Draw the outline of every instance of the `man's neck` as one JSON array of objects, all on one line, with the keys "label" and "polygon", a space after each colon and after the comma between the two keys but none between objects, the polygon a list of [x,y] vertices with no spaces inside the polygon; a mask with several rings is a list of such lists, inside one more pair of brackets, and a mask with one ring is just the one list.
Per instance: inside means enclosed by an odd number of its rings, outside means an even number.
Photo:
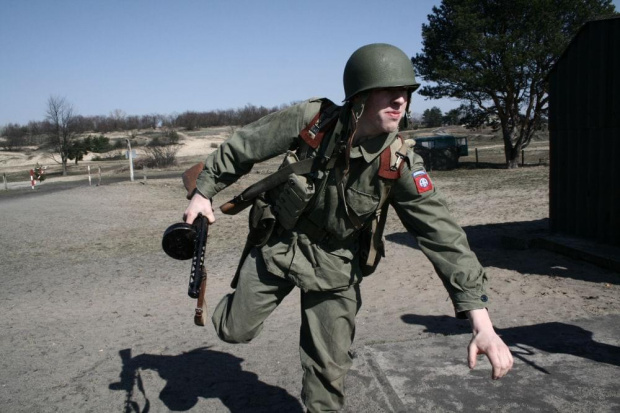
[{"label": "man's neck", "polygon": [[365,142],[369,140],[380,136],[387,135],[387,133],[382,133],[371,135],[365,134],[367,135],[358,135],[357,132],[352,142],[352,146],[358,146]]}]

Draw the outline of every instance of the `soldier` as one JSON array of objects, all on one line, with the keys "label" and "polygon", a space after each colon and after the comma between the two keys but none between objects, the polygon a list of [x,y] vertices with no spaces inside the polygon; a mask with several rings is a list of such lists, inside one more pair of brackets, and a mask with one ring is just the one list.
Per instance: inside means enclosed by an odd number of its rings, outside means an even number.
[{"label": "soldier", "polygon": [[[191,224],[199,212],[214,224],[211,198],[251,169],[254,164],[292,150],[301,158],[314,158],[316,165],[309,174],[291,177],[300,181],[301,194],[279,188],[269,191],[262,201],[278,220],[255,246],[246,249],[234,281],[235,291],[222,299],[211,316],[218,336],[228,343],[246,343],[258,335],[266,318],[295,286],[301,289],[302,316],[299,343],[303,371],[302,398],[309,412],[340,410],[344,404],[344,377],[352,362],[349,351],[354,337],[356,315],[361,306],[360,285],[364,274],[377,261],[367,260],[368,255],[380,254],[381,243],[376,242],[381,213],[389,203],[435,268],[451,297],[457,318],[469,318],[474,333],[468,349],[470,367],[474,368],[477,354],[486,354],[492,365],[492,378],[499,379],[511,369],[513,361],[509,350],[494,330],[487,311],[486,274],[469,247],[463,231],[451,217],[441,196],[424,170],[422,159],[404,145],[398,136],[399,125],[408,112],[411,95],[419,86],[410,60],[399,48],[385,44],[369,44],[355,51],[348,61],[344,71],[345,102],[341,108],[324,99],[313,99],[272,114],[238,130],[206,159],[205,167],[198,179],[197,189],[184,214],[185,221]],[[363,244],[370,230],[371,242],[371,253]],[[256,204],[251,214],[261,209]]]}]

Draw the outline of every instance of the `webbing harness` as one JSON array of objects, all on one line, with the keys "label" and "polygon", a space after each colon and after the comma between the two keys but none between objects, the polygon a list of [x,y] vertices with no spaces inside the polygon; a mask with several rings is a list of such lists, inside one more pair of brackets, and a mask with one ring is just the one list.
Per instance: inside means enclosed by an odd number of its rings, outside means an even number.
[{"label": "webbing harness", "polygon": [[395,159],[392,163],[392,145],[388,146],[380,155],[380,161],[379,176],[386,178],[384,187],[381,194],[375,218],[371,221],[371,240],[365,266],[374,270],[378,264],[378,253],[384,254],[383,235],[387,218],[388,206],[387,202],[393,184],[400,176],[403,165],[402,161],[406,158],[407,150],[409,146],[399,134],[398,138],[401,142],[401,146],[394,154]]},{"label": "webbing harness", "polygon": [[[333,169],[342,151],[337,151],[336,155],[332,156],[337,146],[342,144],[340,137],[337,133],[333,134],[325,146],[320,144],[328,133],[332,132],[340,114],[340,107],[326,100],[311,121],[299,134],[302,140],[308,146],[299,148],[300,161],[292,163],[250,186],[234,199],[240,202],[247,202],[287,181],[290,174],[304,175],[320,170],[326,171]],[[400,176],[402,165],[402,161],[406,156],[408,146],[399,134],[397,140],[401,141],[400,148],[395,151],[396,141],[383,150],[380,156],[379,176],[385,179],[385,184],[381,194],[376,214],[370,225],[371,235],[370,246],[365,265],[375,267],[378,263],[378,254],[384,252],[382,239],[386,221],[388,209],[387,201],[393,184]],[[298,228],[308,235],[313,242],[319,242],[326,239],[329,234],[323,229],[315,226],[308,220],[298,220]],[[360,230],[364,227],[364,223],[353,213],[349,213],[344,196],[344,191],[341,195],[339,186],[339,194],[345,206],[346,213],[355,229]],[[240,265],[252,247],[249,242],[246,242]],[[314,150],[321,147],[316,157],[307,157],[310,148]],[[239,268],[231,285],[235,289],[239,272]],[[338,183],[342,178],[340,170],[335,168]],[[328,178],[324,177],[319,193],[323,189]]]},{"label": "webbing harness", "polygon": [[[327,170],[332,169],[336,163],[337,157],[332,157],[333,152],[337,144],[336,139],[330,139],[328,144],[319,156],[314,157],[310,157],[288,165],[282,168],[245,189],[241,194],[235,197],[234,202],[239,203],[244,203],[249,201],[287,181],[290,174],[305,175],[320,169]],[[312,120],[300,133],[300,137],[310,148],[315,149],[319,147],[326,133],[330,131],[337,121],[339,113],[339,107],[328,101],[321,108]]]}]

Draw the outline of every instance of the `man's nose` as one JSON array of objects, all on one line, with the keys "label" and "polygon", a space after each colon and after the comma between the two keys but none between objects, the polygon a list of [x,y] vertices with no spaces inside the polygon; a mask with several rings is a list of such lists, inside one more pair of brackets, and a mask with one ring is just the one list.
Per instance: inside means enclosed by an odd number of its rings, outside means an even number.
[{"label": "man's nose", "polygon": [[392,96],[392,102],[399,104],[402,104],[406,102],[408,97],[407,90],[403,89],[399,89],[395,90]]}]

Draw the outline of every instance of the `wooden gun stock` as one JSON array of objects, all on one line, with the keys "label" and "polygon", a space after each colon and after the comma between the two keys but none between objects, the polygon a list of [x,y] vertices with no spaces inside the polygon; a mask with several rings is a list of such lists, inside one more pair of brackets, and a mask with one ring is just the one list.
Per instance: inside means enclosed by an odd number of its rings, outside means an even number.
[{"label": "wooden gun stock", "polygon": [[204,168],[205,164],[201,162],[188,169],[182,174],[182,178],[184,186],[187,191],[186,199],[191,199],[196,189],[198,177]]},{"label": "wooden gun stock", "polygon": [[[187,191],[186,198],[191,200],[196,190],[198,177],[204,168],[205,164],[201,162],[188,169],[182,174],[182,178],[184,186]],[[235,215],[253,204],[253,200],[241,200],[240,197],[236,197],[220,206],[222,213],[229,215]]]},{"label": "wooden gun stock", "polygon": [[252,205],[254,200],[241,200],[237,197],[233,199],[220,206],[221,212],[228,215],[234,215],[240,212],[246,208]]},{"label": "wooden gun stock", "polygon": [[205,298],[207,277],[206,271],[203,266],[203,277],[200,284],[200,288],[196,306],[195,311],[194,319],[194,323],[198,326],[206,326],[207,310],[207,303]]}]

